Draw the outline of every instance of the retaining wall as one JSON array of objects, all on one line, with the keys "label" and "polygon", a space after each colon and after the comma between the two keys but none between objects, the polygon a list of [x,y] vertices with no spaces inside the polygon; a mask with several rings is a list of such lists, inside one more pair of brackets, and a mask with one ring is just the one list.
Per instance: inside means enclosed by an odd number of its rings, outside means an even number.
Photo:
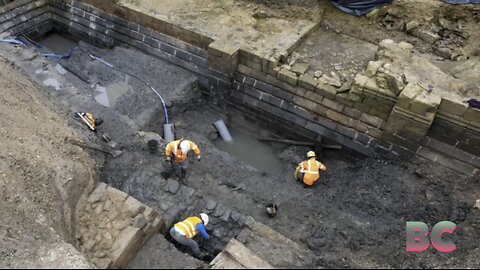
[{"label": "retaining wall", "polygon": [[[400,75],[390,71],[383,62],[373,61],[363,74],[359,74],[349,86],[335,87],[318,81],[306,74],[298,75],[280,66],[297,44],[316,27],[306,29],[303,37],[287,51],[274,53],[268,57],[261,56],[250,50],[234,48],[172,24],[106,1],[90,0],[79,1],[63,0],[18,0],[0,8],[0,30],[15,35],[19,33],[40,34],[52,29],[69,34],[78,38],[106,46],[128,45],[182,67],[196,74],[204,92],[214,103],[223,108],[230,108],[243,114],[250,118],[294,136],[317,140],[326,137],[363,154],[387,153],[396,156],[408,156],[417,154],[421,157],[437,161],[440,155],[459,163],[461,167],[451,166],[469,175],[477,173],[479,168],[474,157],[480,156],[480,112],[453,99],[425,97],[419,94],[419,89]],[[411,45],[403,42],[397,44],[389,41],[381,43],[376,57],[391,59],[393,64],[397,54],[410,57]],[[441,143],[446,147],[432,147],[432,139]]]}]

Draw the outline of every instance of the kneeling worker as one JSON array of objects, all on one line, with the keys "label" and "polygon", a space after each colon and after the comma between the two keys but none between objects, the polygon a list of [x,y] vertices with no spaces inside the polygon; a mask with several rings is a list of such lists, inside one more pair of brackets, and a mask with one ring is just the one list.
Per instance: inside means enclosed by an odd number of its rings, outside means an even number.
[{"label": "kneeling worker", "polygon": [[196,235],[200,233],[204,239],[209,239],[209,236],[206,231],[205,226],[209,223],[209,218],[207,214],[201,212],[200,217],[194,216],[188,218],[181,222],[177,223],[172,227],[170,231],[170,235],[179,243],[188,247],[193,251],[194,256],[200,259],[202,254],[197,243],[193,239]]},{"label": "kneeling worker", "polygon": [[295,178],[300,181],[302,181],[307,186],[312,186],[320,177],[320,171],[326,171],[327,168],[320,162],[315,159],[317,155],[312,150],[307,153],[308,160],[304,161],[298,165],[295,171]]}]

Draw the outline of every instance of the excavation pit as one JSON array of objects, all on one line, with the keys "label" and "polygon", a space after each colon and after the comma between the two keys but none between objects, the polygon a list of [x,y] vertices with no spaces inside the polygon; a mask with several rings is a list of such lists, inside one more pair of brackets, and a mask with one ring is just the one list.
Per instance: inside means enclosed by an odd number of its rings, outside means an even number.
[{"label": "excavation pit", "polygon": [[[46,35],[41,43],[58,55],[67,52],[73,47],[79,47],[70,58],[61,60],[42,58],[40,49],[2,45],[0,53],[44,89],[62,112],[88,111],[105,120],[95,135],[82,124],[67,117],[67,123],[78,132],[77,136],[108,149],[107,143],[101,140],[101,134],[108,133],[124,153],[116,159],[97,152],[86,152],[95,160],[98,179],[149,206],[161,216],[160,232],[151,239],[132,261],[130,267],[204,267],[234,238],[276,267],[429,267],[476,266],[479,212],[472,207],[478,196],[478,177],[474,177],[478,148],[476,132],[470,129],[460,134],[454,148],[442,149],[442,133],[452,134],[448,112],[434,119],[419,118],[422,122],[411,129],[427,133],[417,153],[423,157],[442,162],[446,167],[409,156],[407,160],[399,158],[400,152],[408,149],[381,140],[384,131],[391,127],[390,113],[404,122],[405,108],[390,108],[398,104],[396,98],[386,96],[387,107],[381,117],[371,115],[372,108],[358,108],[341,99],[350,94],[346,87],[340,95],[333,87],[317,88],[318,81],[308,80],[307,75],[315,78],[314,69],[336,70],[333,55],[312,54],[311,70],[299,76],[284,67],[280,71],[268,69],[278,60],[285,64],[293,55],[270,55],[268,44],[259,39],[248,43],[251,50],[234,51],[212,40],[216,36],[200,37],[187,30],[158,22],[162,16],[147,21],[142,14],[125,12],[125,6],[102,5],[106,12],[77,1],[38,1],[39,6],[31,5],[32,11],[21,11],[33,16],[27,27],[20,23],[11,26],[12,34],[21,38],[23,33],[35,40]],[[405,223],[416,219],[432,226],[443,219],[457,223],[458,233],[453,239],[459,248],[454,257],[439,256],[432,252],[420,257],[405,253]],[[176,179],[164,157],[163,127],[167,118],[160,101],[144,82],[135,77],[145,79],[165,98],[170,124],[174,124],[176,137],[195,141],[203,152],[200,163],[191,155],[185,185]],[[203,252],[208,255],[203,263],[193,259],[183,247],[174,248],[168,240],[168,230],[177,222],[202,212],[209,214],[211,221],[207,229],[210,240],[197,239]],[[294,169],[312,148],[327,168],[313,188],[307,189],[293,178]],[[342,45],[355,43],[355,39],[334,32],[316,33],[302,41],[288,39],[276,49],[300,52],[318,51],[319,46],[337,34]],[[344,79],[358,79],[351,88],[368,95],[371,89],[360,88],[378,78],[356,76],[374,56],[373,44],[361,43],[357,49],[368,53],[354,52],[364,61]],[[230,149],[221,140],[212,124],[219,119],[225,119],[235,140]],[[272,137],[313,143],[313,147],[260,143],[258,137]],[[75,247],[98,260],[103,253],[95,251],[96,246],[79,239]],[[238,57],[234,70],[218,70],[219,59]],[[271,23],[258,10],[256,30],[263,34]],[[265,206],[271,203],[278,205],[279,211],[273,219],[265,215]],[[302,20],[293,30],[304,33],[316,30]],[[465,114],[470,123],[476,122],[475,111],[465,108]],[[152,155],[148,141],[158,141],[160,151]],[[319,144],[341,145],[341,150],[318,149]],[[116,69],[91,58],[90,54],[122,70]],[[381,46],[398,49],[399,44],[386,42]],[[414,110],[422,110],[421,100],[414,100]],[[379,148],[396,159],[389,159],[378,153]],[[142,226],[143,218],[134,216],[135,225]],[[432,120],[432,130],[424,130],[427,120]],[[453,153],[454,161],[444,158],[445,152]],[[67,72],[60,72],[56,65],[64,65]],[[346,48],[339,45],[330,47],[342,51]],[[281,35],[277,33],[271,41],[275,43]],[[407,136],[400,131],[391,136]],[[69,42],[57,33],[74,40]],[[233,41],[232,35],[222,41]],[[465,171],[466,175],[454,171]]]}]

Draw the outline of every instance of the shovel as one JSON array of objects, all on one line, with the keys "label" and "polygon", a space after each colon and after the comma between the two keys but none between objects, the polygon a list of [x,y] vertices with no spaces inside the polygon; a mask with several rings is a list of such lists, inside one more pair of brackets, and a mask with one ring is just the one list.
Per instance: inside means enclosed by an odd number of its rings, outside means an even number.
[{"label": "shovel", "polygon": [[111,152],[106,150],[102,149],[92,146],[90,146],[82,142],[81,142],[71,139],[66,138],[65,141],[75,145],[79,146],[83,148],[86,148],[102,152],[108,154],[109,154],[114,158],[118,157],[118,156],[122,155],[123,152],[120,150],[115,150]]}]

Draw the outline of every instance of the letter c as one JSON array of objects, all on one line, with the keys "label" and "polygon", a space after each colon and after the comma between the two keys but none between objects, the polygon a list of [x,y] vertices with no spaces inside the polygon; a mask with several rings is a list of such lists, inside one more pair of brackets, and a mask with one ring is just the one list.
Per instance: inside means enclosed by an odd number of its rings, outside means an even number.
[{"label": "letter c", "polygon": [[452,252],[457,249],[456,248],[455,244],[450,240],[443,240],[442,238],[443,234],[447,233],[451,235],[452,235],[456,228],[456,224],[452,222],[447,221],[443,221],[438,223],[432,228],[431,235],[431,241],[434,248],[440,252],[446,253],[451,252]]}]

